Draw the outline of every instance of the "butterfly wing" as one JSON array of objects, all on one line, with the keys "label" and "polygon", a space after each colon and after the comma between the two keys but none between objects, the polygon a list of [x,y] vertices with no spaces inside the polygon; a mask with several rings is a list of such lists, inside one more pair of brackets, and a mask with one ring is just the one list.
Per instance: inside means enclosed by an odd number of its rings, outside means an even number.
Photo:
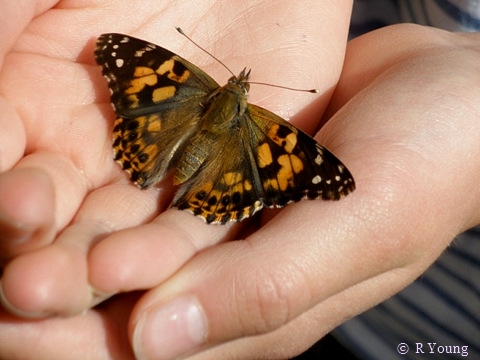
[{"label": "butterfly wing", "polygon": [[[261,209],[263,205],[258,196],[257,189],[259,183],[251,164],[251,151],[240,134],[240,129],[224,134],[210,143],[211,149],[210,153],[196,173],[188,180],[179,186],[172,205],[181,210],[186,210],[205,219],[207,223],[213,223],[224,224],[230,221],[240,221],[252,215],[257,211]],[[229,155],[219,156],[227,151]]]},{"label": "butterfly wing", "polygon": [[162,180],[172,168],[176,168],[174,181],[179,187],[172,205],[204,218],[208,223],[225,223],[229,221],[239,221],[252,215],[264,206],[278,207],[306,198],[338,199],[354,190],[355,185],[351,174],[337,158],[313,139],[278,116],[262,108],[246,103],[249,72],[242,71],[238,77],[232,77],[227,85],[222,88],[202,70],[184,59],[165,49],[150,43],[121,34],[104,34],[99,37],[94,57],[102,68],[112,93],[111,100],[118,116],[114,128],[114,142],[115,158],[130,175],[133,181],[143,189]]},{"label": "butterfly wing", "polygon": [[337,200],[355,189],[355,184],[352,176],[346,167],[329,151],[309,136],[280,117],[267,110],[249,103],[247,116],[249,117],[246,128],[248,132],[245,136],[249,139],[263,191],[260,197],[266,207],[281,207],[291,202],[295,202],[305,199]]},{"label": "butterfly wing", "polygon": [[174,167],[188,140],[198,129],[204,104],[211,92],[219,88],[218,84],[209,76],[193,64],[164,48],[126,35],[110,33],[101,35],[98,39],[95,51],[95,60],[102,68],[112,94],[111,101],[118,116],[114,128],[114,142],[115,158],[130,175],[133,181],[141,188],[146,188],[162,180],[170,169]]}]

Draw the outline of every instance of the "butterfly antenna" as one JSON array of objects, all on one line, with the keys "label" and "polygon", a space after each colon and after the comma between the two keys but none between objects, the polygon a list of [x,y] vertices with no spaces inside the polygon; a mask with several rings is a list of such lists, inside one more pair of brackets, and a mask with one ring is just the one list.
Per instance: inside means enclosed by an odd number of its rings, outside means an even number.
[{"label": "butterfly antenna", "polygon": [[[180,27],[176,27],[177,31],[184,36],[191,42],[200,49],[214,59],[224,67],[232,76],[236,78],[235,74],[219,59],[198,44],[185,33],[184,32]],[[319,89],[301,89],[266,83],[258,82],[250,82],[250,84],[262,85],[280,88],[289,90],[294,91],[306,92],[311,93],[319,93]]]},{"label": "butterfly antenna", "polygon": [[250,82],[252,81],[248,82],[251,84],[268,86],[273,87],[289,90],[294,91],[304,92],[313,93],[318,93],[321,92],[317,89],[305,89],[295,88],[279,85],[266,83],[260,82]]},{"label": "butterfly antenna", "polygon": [[236,77],[234,73],[220,60],[211,53],[198,44],[185,33],[184,32],[180,27],[176,27],[176,29],[178,32],[184,36],[197,47],[204,52],[214,59],[219,63],[234,77]]}]

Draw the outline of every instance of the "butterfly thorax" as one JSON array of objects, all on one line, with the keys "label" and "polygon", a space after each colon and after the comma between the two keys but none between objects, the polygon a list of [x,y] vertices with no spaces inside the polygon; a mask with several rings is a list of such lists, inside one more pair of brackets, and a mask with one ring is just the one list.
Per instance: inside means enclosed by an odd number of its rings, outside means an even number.
[{"label": "butterfly thorax", "polygon": [[248,78],[243,72],[237,77],[231,77],[226,85],[212,92],[204,105],[205,109],[203,116],[202,129],[210,131],[214,134],[221,135],[232,130],[232,128],[238,127],[238,120],[242,118],[248,106],[247,99],[249,87]]},{"label": "butterfly thorax", "polygon": [[215,143],[226,136],[240,136],[240,122],[245,120],[244,115],[248,107],[247,99],[249,87],[248,79],[250,71],[246,73],[244,68],[238,77],[232,76],[226,85],[215,90],[208,97],[207,101],[203,105],[205,109],[202,118],[202,123],[199,132],[193,136],[177,164],[174,179],[174,184],[179,184],[183,183],[192,177],[196,173],[211,154],[211,149],[215,147]]}]

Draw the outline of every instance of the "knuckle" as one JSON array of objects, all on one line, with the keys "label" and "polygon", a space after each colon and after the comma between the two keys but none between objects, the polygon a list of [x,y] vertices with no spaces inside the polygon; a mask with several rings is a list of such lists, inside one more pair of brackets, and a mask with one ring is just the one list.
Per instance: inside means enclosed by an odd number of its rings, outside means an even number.
[{"label": "knuckle", "polygon": [[[292,287],[298,288],[298,283],[292,282],[292,276],[282,273],[268,273],[263,270],[262,272],[257,272],[245,286],[244,282],[241,289],[238,289],[239,301],[240,326],[245,334],[253,335],[266,333],[275,330],[289,321],[294,315],[294,305],[292,302],[292,292],[297,296],[299,291],[293,291]],[[295,301],[300,300],[297,297]]]}]

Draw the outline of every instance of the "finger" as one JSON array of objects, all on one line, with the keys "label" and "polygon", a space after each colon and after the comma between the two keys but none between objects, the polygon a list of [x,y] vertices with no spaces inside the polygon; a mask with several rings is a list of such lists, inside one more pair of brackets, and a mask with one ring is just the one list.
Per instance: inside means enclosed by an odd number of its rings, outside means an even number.
[{"label": "finger", "polygon": [[0,133],[0,173],[10,169],[23,155],[25,150],[26,140],[25,130],[18,114],[5,98],[0,97],[0,127],[2,130]]},{"label": "finger", "polygon": [[[18,224],[22,224],[26,227],[30,226],[30,239],[24,237],[27,233],[23,232],[24,240],[37,246],[51,242],[57,233],[70,222],[88,190],[88,185],[83,177],[69,160],[58,154],[45,152],[28,155],[20,160],[14,169],[1,175],[5,179],[0,184],[0,186],[6,186],[1,191],[6,195],[0,199],[5,217]],[[14,207],[12,201],[17,201],[18,208]],[[21,250],[17,248],[17,253]]]},{"label": "finger", "polygon": [[14,255],[46,245],[53,236],[54,210],[54,194],[52,181],[44,172],[38,169],[27,167],[0,174],[0,259],[5,260]]},{"label": "finger", "polygon": [[[0,359],[94,359],[99,360],[120,359],[132,359],[133,355],[126,334],[126,323],[132,307],[138,297],[135,293],[113,299],[97,310],[91,310],[81,315],[66,318],[58,317],[40,320],[27,320],[17,318],[0,308]],[[35,346],[26,346],[26,344],[35,344]]]},{"label": "finger", "polygon": [[0,5],[0,21],[2,24],[2,31],[0,34],[0,69],[2,66],[3,58],[14,42],[23,30],[31,21],[33,17],[37,16],[51,7],[55,5],[56,1],[54,0],[50,0],[48,1],[31,1],[23,3],[3,2]]},{"label": "finger", "polygon": [[[37,305],[32,307],[16,297],[20,294],[27,295],[31,293],[38,295],[38,291],[43,294],[46,288],[44,283],[38,280],[42,273],[36,270],[36,266],[43,263],[51,273],[55,270],[60,270],[62,266],[54,267],[48,258],[43,262],[43,254],[56,249],[44,250],[38,253],[32,251],[49,245],[66,225],[71,222],[74,216],[84,201],[85,197],[89,190],[89,182],[70,160],[57,153],[39,152],[27,156],[20,160],[14,169],[0,176],[0,192],[5,195],[0,198],[0,212],[2,216],[2,258],[6,259],[14,255],[25,254],[25,258],[19,257],[5,267],[3,278],[3,296],[5,304],[10,302],[11,307],[38,314],[49,312],[56,313],[58,309],[47,301],[39,301]],[[68,257],[56,256],[57,260],[61,262],[64,267],[68,267]],[[69,271],[57,274],[58,278],[69,274],[74,277],[76,276]],[[70,259],[74,265],[85,264],[85,259],[78,263]],[[77,291],[70,291],[70,296],[78,295]],[[86,233],[82,239],[92,240]],[[24,282],[25,278],[30,278],[31,282]],[[78,297],[79,300],[85,301],[85,297]],[[64,297],[59,295],[57,302]],[[37,297],[31,296],[29,302]],[[59,281],[56,286],[65,283]],[[8,292],[13,290],[17,295]],[[52,296],[59,293],[51,292]],[[27,275],[33,273],[33,278]],[[72,287],[77,283],[71,282]],[[66,306],[70,306],[66,301]],[[47,282],[51,280],[46,278]]]},{"label": "finger", "polygon": [[[295,241],[299,236],[299,230],[294,226],[314,210],[319,211],[318,206],[311,208],[312,204],[296,204],[284,210],[265,227],[244,241],[231,242],[210,248],[200,253],[162,286],[151,292],[139,303],[133,315],[134,330],[132,337],[136,355],[140,358],[172,358],[202,347],[229,341],[239,337],[256,335],[271,332],[292,320],[321,298],[327,297],[346,284],[345,279],[340,279],[344,262],[353,267],[359,263],[350,264],[350,258],[339,260],[339,254],[329,250],[335,248],[335,236],[347,242],[353,237],[352,224],[345,221],[343,225],[334,229],[323,222],[316,224],[303,224],[302,228],[312,226],[312,234],[326,234],[321,240],[323,253],[319,251],[319,239],[310,235],[311,243],[299,246]],[[328,214],[339,216],[332,206],[327,205],[318,217]],[[283,241],[279,239],[276,226],[281,223],[292,230],[282,230]],[[159,338],[157,334],[166,334]]]},{"label": "finger", "polygon": [[375,305],[381,300],[389,297],[406,283],[399,282],[398,273],[391,272],[370,279],[325,299],[313,308],[306,311],[286,324],[273,331],[257,335],[242,337],[212,347],[188,357],[189,360],[201,360],[230,358],[233,353],[236,359],[290,359],[305,351],[342,322]]},{"label": "finger", "polygon": [[87,197],[71,225],[64,230],[54,243],[47,247],[21,255],[12,260],[5,268],[2,279],[1,293],[3,303],[10,311],[22,316],[31,317],[41,317],[53,315],[70,315],[80,313],[111,294],[99,294],[91,289],[89,281],[87,254],[92,245],[115,231],[147,221],[158,211],[157,190],[142,192],[130,185],[112,185],[95,190]]},{"label": "finger", "polygon": [[226,241],[234,237],[241,228],[242,224],[230,224],[223,226],[214,226],[208,225],[201,219],[193,216],[189,213],[175,209],[168,209],[150,223],[121,231],[113,234],[96,245],[89,254],[89,269],[91,285],[101,293],[115,293],[150,288],[162,282],[174,273],[199,251],[211,245]]}]

